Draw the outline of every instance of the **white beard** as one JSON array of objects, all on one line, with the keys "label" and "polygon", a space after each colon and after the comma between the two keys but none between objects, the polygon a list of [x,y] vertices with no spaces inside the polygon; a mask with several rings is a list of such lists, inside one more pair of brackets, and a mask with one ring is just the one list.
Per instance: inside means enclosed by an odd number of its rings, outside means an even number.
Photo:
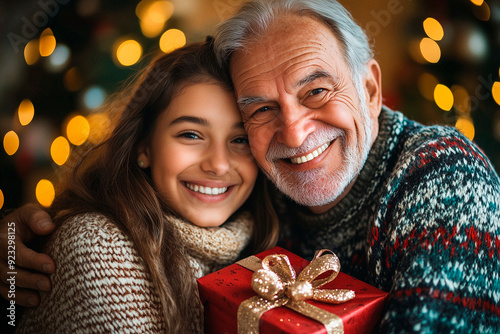
[{"label": "white beard", "polygon": [[[265,158],[271,163],[271,170],[265,171],[267,176],[281,191],[299,204],[311,207],[325,205],[336,200],[353,181],[359,173],[364,165],[371,147],[372,126],[369,117],[369,111],[365,103],[361,102],[361,122],[366,134],[361,146],[361,154],[356,146],[347,146],[346,131],[332,127],[316,131],[307,137],[303,144],[298,148],[292,149],[273,141]],[[340,142],[342,155],[340,168],[333,170],[329,168],[328,164],[316,169],[297,172],[292,171],[276,163],[280,159],[302,154],[331,141],[336,138]]]}]

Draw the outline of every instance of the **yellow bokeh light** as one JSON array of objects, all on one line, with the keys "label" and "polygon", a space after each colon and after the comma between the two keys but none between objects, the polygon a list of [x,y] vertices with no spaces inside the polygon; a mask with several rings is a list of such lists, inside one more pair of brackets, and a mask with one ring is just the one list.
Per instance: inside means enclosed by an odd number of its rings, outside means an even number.
[{"label": "yellow bokeh light", "polygon": [[482,2],[482,4],[478,6],[473,8],[473,14],[479,19],[483,21],[489,21],[489,20],[491,16],[491,11],[489,6],[486,2]]},{"label": "yellow bokeh light", "polygon": [[170,29],[163,33],[160,39],[160,48],[164,53],[168,53],[172,51],[185,45],[186,43],[186,37],[184,33],[180,30],[176,29]]},{"label": "yellow bokeh light", "polygon": [[46,179],[41,179],[38,183],[36,187],[36,192],[35,190],[37,200],[41,205],[45,207],[49,207],[52,203],[54,199],[55,195],[55,190],[53,185],[50,181]]},{"label": "yellow bokeh light", "polygon": [[115,52],[116,58],[119,63],[124,66],[130,66],[136,63],[141,58],[143,50],[141,45],[137,41],[133,40],[126,40],[118,44]]},{"label": "yellow bokeh light", "polygon": [[452,91],[446,86],[441,84],[439,84],[435,87],[434,92],[434,99],[439,108],[443,110],[448,111],[452,108],[454,103],[454,99]]},{"label": "yellow bokeh light", "polygon": [[87,139],[89,135],[90,131],[90,127],[89,123],[86,118],[80,115],[77,115],[70,120],[67,125],[66,130],[67,136],[69,141],[73,144],[78,146],[84,143]]},{"label": "yellow bokeh light", "polygon": [[423,38],[420,43],[420,51],[425,60],[429,62],[430,63],[437,63],[440,59],[441,55],[441,51],[439,46],[433,39],[429,38]]},{"label": "yellow bokeh light", "polygon": [[111,121],[107,115],[102,113],[93,113],[87,116],[90,127],[90,131],[88,139],[92,144],[96,144],[102,141],[109,133],[111,129]]},{"label": "yellow bokeh light", "polygon": [[39,48],[39,43],[38,39],[34,39],[34,40],[29,41],[26,45],[24,49],[24,55],[27,65],[32,65],[36,63],[40,57]]},{"label": "yellow bokeh light", "polygon": [[471,108],[471,103],[470,96],[466,89],[463,87],[458,85],[454,85],[451,89],[454,97],[454,107],[459,113],[467,115],[470,114]]},{"label": "yellow bokeh light", "polygon": [[137,5],[136,10],[136,14],[141,20],[148,21],[152,21],[164,23],[171,17],[174,11],[174,6],[171,1],[159,0],[143,0]]},{"label": "yellow bokeh light", "polygon": [[0,208],[1,210],[4,204],[4,195],[2,191],[1,190],[0,188]]},{"label": "yellow bokeh light", "polygon": [[66,162],[69,156],[70,152],[70,147],[69,143],[65,137],[61,136],[59,136],[52,142],[50,150],[51,156],[53,160],[56,164],[61,166],[62,165]]},{"label": "yellow bokeh light", "polygon": [[10,131],[5,134],[3,141],[3,144],[5,152],[9,155],[12,155],[16,153],[19,147],[19,138],[16,132],[12,131]]},{"label": "yellow bokeh light", "polygon": [[140,20],[140,25],[143,35],[149,38],[152,38],[157,36],[163,31],[165,24],[151,21]]},{"label": "yellow bokeh light", "polygon": [[56,40],[50,28],[46,28],[42,33],[40,37],[39,44],[39,50],[40,54],[42,57],[46,57],[50,56],[55,49],[56,47]]},{"label": "yellow bokeh light", "polygon": [[497,81],[493,83],[492,90],[492,94],[495,101],[499,106],[500,104],[500,82]]},{"label": "yellow bokeh light", "polygon": [[18,108],[18,116],[20,123],[24,126],[29,124],[32,120],[34,116],[34,107],[32,103],[29,99],[24,99],[20,104]]},{"label": "yellow bokeh light", "polygon": [[475,133],[475,128],[472,119],[469,117],[459,117],[455,125],[456,128],[463,134],[472,141],[474,139]]},{"label": "yellow bokeh light", "polygon": [[472,3],[477,6],[481,6],[483,4],[484,0],[471,0]]},{"label": "yellow bokeh light", "polygon": [[435,19],[430,17],[426,19],[425,19],[423,23],[424,30],[429,37],[434,40],[437,41],[441,40],[444,36],[444,31],[442,25]]},{"label": "yellow bokeh light", "polygon": [[422,73],[419,77],[417,81],[417,85],[420,92],[423,97],[430,101],[434,101],[434,90],[438,83],[439,83],[436,77],[431,74],[427,73]]}]

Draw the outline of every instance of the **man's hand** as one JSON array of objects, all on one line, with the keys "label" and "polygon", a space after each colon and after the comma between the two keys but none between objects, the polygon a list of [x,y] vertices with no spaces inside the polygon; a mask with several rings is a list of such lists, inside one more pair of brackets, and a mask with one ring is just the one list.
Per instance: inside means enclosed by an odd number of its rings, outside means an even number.
[{"label": "man's hand", "polygon": [[[33,240],[39,235],[45,235],[49,234],[54,230],[55,226],[48,213],[35,204],[27,204],[3,218],[0,222],[0,294],[5,299],[12,299],[13,293],[15,294],[15,302],[21,306],[32,307],[37,306],[41,300],[38,291],[49,291],[51,288],[50,278],[45,274],[52,274],[55,269],[55,263],[48,255],[35,252],[24,245]],[[8,281],[6,280],[15,276],[15,291],[11,285],[12,280]]]}]

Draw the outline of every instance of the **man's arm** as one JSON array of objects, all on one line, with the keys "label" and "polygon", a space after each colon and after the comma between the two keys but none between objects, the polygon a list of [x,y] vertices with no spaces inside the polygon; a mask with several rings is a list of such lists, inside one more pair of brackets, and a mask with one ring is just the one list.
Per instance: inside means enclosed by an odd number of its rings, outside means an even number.
[{"label": "man's arm", "polygon": [[[8,272],[15,272],[15,302],[21,306],[32,307],[37,306],[41,300],[38,291],[49,291],[51,288],[51,283],[49,278],[46,274],[52,274],[55,269],[55,263],[47,254],[38,253],[24,245],[40,236],[49,234],[54,230],[55,226],[47,212],[34,204],[27,204],[3,218],[0,222],[0,276],[1,280],[0,285],[0,294],[4,299],[8,299],[10,284],[7,280],[9,276]],[[12,261],[13,254],[15,266],[14,268],[9,265],[9,259]],[[14,245],[11,243],[14,239]]]}]

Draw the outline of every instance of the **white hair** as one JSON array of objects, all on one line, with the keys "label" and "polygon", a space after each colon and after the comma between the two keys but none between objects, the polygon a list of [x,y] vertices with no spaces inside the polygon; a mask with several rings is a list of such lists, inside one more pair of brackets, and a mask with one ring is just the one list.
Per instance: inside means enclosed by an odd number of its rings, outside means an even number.
[{"label": "white hair", "polygon": [[233,52],[240,49],[244,49],[251,40],[264,34],[271,27],[272,23],[284,15],[308,16],[314,18],[328,26],[339,41],[343,48],[344,55],[356,85],[360,82],[366,71],[366,64],[373,57],[373,53],[365,33],[361,27],[355,23],[351,15],[341,4],[334,0],[251,0],[244,3],[235,15],[218,26],[215,35],[215,50],[217,57],[221,63],[229,61]]}]

